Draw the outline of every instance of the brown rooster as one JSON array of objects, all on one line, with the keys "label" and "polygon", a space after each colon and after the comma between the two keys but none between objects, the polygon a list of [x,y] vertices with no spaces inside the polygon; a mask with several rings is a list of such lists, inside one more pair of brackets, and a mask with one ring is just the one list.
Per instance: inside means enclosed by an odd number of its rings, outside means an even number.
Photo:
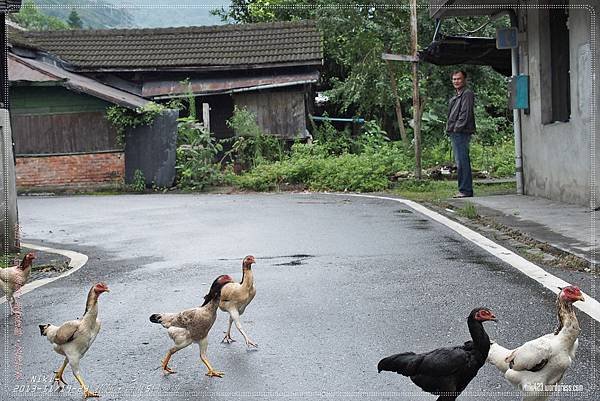
[{"label": "brown rooster", "polygon": [[256,292],[254,284],[254,279],[252,269],[252,264],[256,263],[254,256],[249,255],[245,257],[242,263],[242,279],[240,283],[233,282],[224,286],[221,293],[220,309],[229,314],[229,321],[226,335],[221,342],[230,343],[235,341],[231,336],[231,328],[233,321],[244,338],[247,346],[257,347],[257,344],[251,340],[241,327],[240,316],[244,313],[245,309],[255,296]]},{"label": "brown rooster", "polygon": [[227,275],[220,275],[212,284],[209,292],[204,298],[204,303],[199,307],[188,309],[178,313],[168,313],[154,314],[150,316],[151,323],[158,323],[168,329],[168,333],[175,343],[173,347],[169,349],[165,357],[162,361],[162,369],[166,374],[175,373],[168,365],[170,359],[173,354],[194,342],[199,344],[200,348],[200,356],[202,361],[208,369],[207,376],[214,377],[222,377],[224,373],[214,370],[207,358],[206,353],[208,345],[208,334],[216,319],[221,293],[223,286],[233,281],[231,277]]},{"label": "brown rooster", "polygon": [[10,306],[11,314],[20,314],[20,312],[15,310],[14,306],[16,302],[14,295],[20,288],[24,286],[28,279],[31,271],[31,267],[36,255],[32,252],[26,254],[20,264],[6,269],[0,269],[0,280]]},{"label": "brown rooster", "polygon": [[99,397],[98,393],[89,391],[80,374],[79,369],[79,362],[94,341],[101,327],[101,323],[98,317],[98,299],[101,294],[105,292],[110,292],[108,286],[104,283],[97,283],[90,290],[87,297],[85,313],[81,319],[77,320],[67,321],[60,326],[56,326],[49,324],[39,325],[40,331],[42,336],[46,336],[53,345],[54,351],[65,357],[63,363],[59,369],[55,374],[54,380],[61,389],[63,384],[66,384],[62,376],[67,364],[70,365],[74,375],[82,389],[84,398],[91,397]]}]

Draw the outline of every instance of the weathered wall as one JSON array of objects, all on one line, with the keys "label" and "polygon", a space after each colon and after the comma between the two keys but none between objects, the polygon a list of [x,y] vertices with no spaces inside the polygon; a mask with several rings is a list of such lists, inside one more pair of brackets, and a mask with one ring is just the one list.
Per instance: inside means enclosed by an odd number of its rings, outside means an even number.
[{"label": "weathered wall", "polygon": [[147,186],[155,185],[159,187],[171,187],[175,179],[176,171],[177,122],[178,110],[166,110],[157,117],[151,126],[141,126],[126,132],[126,146],[125,150],[126,158],[126,183],[132,183],[136,169],[142,171]]},{"label": "weathered wall", "polygon": [[12,122],[15,146],[15,153],[20,154],[42,154],[101,151],[119,149],[116,138],[116,131],[105,117],[105,110],[110,104],[94,97],[75,93],[61,87],[11,87]]},{"label": "weathered wall", "polygon": [[[592,104],[591,65],[592,59],[590,11],[586,9],[571,9],[569,15],[571,117],[568,122],[556,122],[542,125],[542,99],[545,82],[541,68],[543,63],[548,63],[541,44],[548,40],[546,34],[540,33],[543,29],[544,10],[532,8],[521,12],[526,16],[527,42],[521,47],[521,72],[530,75],[530,115],[522,113],[524,188],[527,195],[540,196],[560,201],[589,205],[591,197],[591,187],[592,161],[596,156],[592,151]],[[594,49],[597,60],[598,51]]]},{"label": "weathered wall", "polygon": [[258,91],[235,93],[233,97],[235,105],[239,108],[245,107],[257,115],[258,124],[266,133],[279,136],[288,139],[292,139],[299,136],[304,137],[306,128],[306,114],[303,90],[293,90],[287,89],[278,91]]},{"label": "weathered wall", "polygon": [[23,190],[35,188],[49,188],[53,187],[74,188],[90,188],[111,185],[119,185],[123,183],[125,172],[124,152],[107,152],[73,155],[54,155],[31,157],[18,157],[16,167],[17,186],[19,190]]}]

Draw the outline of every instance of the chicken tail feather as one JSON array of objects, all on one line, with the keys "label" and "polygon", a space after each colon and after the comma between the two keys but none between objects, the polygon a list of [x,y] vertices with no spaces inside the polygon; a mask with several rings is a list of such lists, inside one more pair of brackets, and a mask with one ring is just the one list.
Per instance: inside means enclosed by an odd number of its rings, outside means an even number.
[{"label": "chicken tail feather", "polygon": [[395,372],[407,376],[412,376],[418,373],[418,370],[422,360],[421,356],[411,352],[406,352],[386,357],[379,361],[378,366],[378,371],[381,372],[382,370]]},{"label": "chicken tail feather", "polygon": [[154,323],[161,324],[161,315],[159,314],[152,314],[149,319],[150,321],[150,322]]},{"label": "chicken tail feather", "polygon": [[178,315],[177,313],[164,313],[160,314],[155,314],[151,315],[149,319],[153,323],[161,324],[163,327],[168,328],[172,327],[172,326]]},{"label": "chicken tail feather", "polygon": [[43,325],[39,325],[40,332],[41,336],[45,336],[47,335],[46,332],[47,327],[48,329],[49,324],[45,324]]}]

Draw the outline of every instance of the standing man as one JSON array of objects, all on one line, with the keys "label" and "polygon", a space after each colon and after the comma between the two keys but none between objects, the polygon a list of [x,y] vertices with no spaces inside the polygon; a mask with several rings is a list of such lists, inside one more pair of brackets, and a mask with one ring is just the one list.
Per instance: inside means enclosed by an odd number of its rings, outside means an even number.
[{"label": "standing man", "polygon": [[451,74],[452,84],[457,94],[450,99],[446,130],[451,139],[454,156],[457,167],[458,183],[458,192],[453,198],[464,198],[473,196],[472,176],[469,152],[469,145],[472,135],[475,131],[474,106],[474,93],[466,87],[466,81],[467,75],[465,71],[455,71]]}]

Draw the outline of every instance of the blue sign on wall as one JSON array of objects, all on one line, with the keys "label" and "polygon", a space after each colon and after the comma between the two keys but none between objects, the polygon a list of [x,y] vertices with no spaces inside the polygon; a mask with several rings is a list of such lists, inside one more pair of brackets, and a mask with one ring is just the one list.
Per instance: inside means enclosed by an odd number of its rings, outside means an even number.
[{"label": "blue sign on wall", "polygon": [[518,75],[511,77],[510,85],[510,105],[512,109],[529,109],[529,75]]}]

